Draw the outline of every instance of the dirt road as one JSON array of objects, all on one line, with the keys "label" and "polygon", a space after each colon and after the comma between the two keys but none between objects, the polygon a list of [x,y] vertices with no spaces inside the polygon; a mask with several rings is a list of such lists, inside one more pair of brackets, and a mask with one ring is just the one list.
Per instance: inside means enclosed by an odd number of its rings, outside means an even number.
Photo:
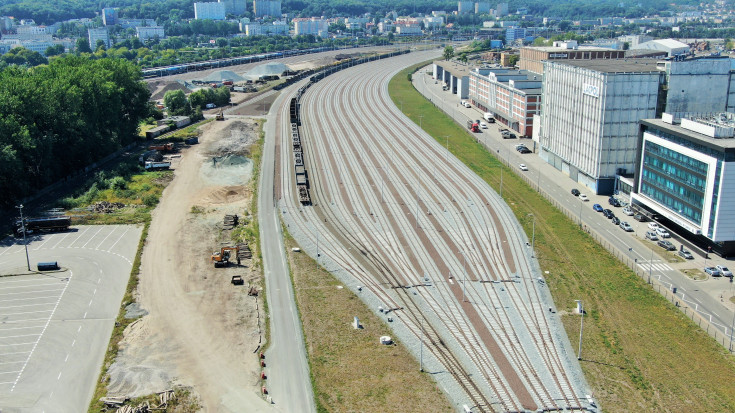
[{"label": "dirt road", "polygon": [[[259,271],[252,268],[250,259],[243,261],[243,267],[214,269],[209,261],[210,254],[219,247],[221,225],[224,214],[236,213],[242,216],[250,201],[251,194],[250,185],[245,185],[253,166],[239,155],[247,155],[247,147],[257,136],[257,125],[250,121],[228,120],[208,123],[198,145],[186,150],[176,168],[175,179],[167,188],[154,214],[143,255],[137,302],[148,314],[128,329],[116,362],[110,369],[109,393],[136,396],[162,390],[176,384],[192,386],[206,412],[263,412],[272,409],[259,395],[260,366],[255,351],[261,339],[259,325],[264,326],[261,297],[256,299],[246,294],[248,282],[261,282]],[[246,286],[236,287],[230,284],[230,276],[237,274],[246,279]],[[257,316],[256,303],[260,309],[260,321]]]}]

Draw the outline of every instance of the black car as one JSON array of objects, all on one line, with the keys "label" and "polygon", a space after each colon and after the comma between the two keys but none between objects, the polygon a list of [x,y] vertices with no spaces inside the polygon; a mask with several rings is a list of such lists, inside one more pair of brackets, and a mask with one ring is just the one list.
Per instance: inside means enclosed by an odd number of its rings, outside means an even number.
[{"label": "black car", "polygon": [[620,201],[617,199],[611,196],[608,200],[609,204],[615,207],[620,207],[621,205]]},{"label": "black car", "polygon": [[522,154],[532,153],[532,151],[528,148],[524,147],[524,148],[519,149],[519,152]]},{"label": "black car", "polygon": [[612,218],[612,223],[615,225],[619,225],[620,223],[620,219],[618,217],[614,216]]},{"label": "black car", "polygon": [[609,209],[605,209],[602,211],[604,216],[609,219],[611,219],[614,215],[613,211]]},{"label": "black car", "polygon": [[574,196],[578,196],[580,195],[580,191],[577,189],[575,188],[571,190],[571,192]]},{"label": "black car", "polygon": [[676,250],[676,248],[674,244],[667,240],[660,240],[657,244],[668,251],[672,251]]}]

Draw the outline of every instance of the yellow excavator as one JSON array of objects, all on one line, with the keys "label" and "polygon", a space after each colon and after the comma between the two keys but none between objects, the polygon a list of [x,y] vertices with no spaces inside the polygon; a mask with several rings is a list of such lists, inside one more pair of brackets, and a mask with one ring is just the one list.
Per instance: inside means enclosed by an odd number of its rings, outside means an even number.
[{"label": "yellow excavator", "polygon": [[219,121],[224,121],[225,119],[224,114],[222,109],[216,116],[216,120]]},{"label": "yellow excavator", "polygon": [[232,251],[234,251],[235,256],[237,259],[237,264],[240,265],[240,258],[238,255],[239,247],[222,247],[219,252],[214,252],[211,257],[211,260],[214,264],[215,268],[225,267],[229,265],[229,260],[231,256]]}]

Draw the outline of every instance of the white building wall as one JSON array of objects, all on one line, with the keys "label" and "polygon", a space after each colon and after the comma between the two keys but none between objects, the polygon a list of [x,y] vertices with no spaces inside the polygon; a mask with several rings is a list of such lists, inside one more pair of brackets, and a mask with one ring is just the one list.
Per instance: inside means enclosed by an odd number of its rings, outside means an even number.
[{"label": "white building wall", "polygon": [[718,207],[713,234],[713,240],[717,242],[722,241],[735,240],[735,163],[731,162],[723,162],[718,201]]},{"label": "white building wall", "polygon": [[223,3],[205,2],[207,3],[194,3],[195,19],[225,20],[225,4]]},{"label": "white building wall", "polygon": [[673,114],[678,117],[682,114],[695,112],[704,113],[725,112],[728,101],[728,84],[730,80],[730,59],[699,59],[697,60],[666,62],[668,81],[668,89],[666,105],[666,112]]}]

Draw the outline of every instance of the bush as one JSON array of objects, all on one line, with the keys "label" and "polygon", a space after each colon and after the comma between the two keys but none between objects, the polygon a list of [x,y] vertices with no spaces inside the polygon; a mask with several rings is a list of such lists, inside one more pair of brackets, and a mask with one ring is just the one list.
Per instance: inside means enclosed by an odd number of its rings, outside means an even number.
[{"label": "bush", "polygon": [[149,195],[145,195],[142,199],[143,204],[147,206],[148,207],[152,207],[156,206],[159,201],[158,197],[154,194],[147,194]]},{"label": "bush", "polygon": [[126,189],[127,185],[127,183],[124,178],[120,176],[117,176],[109,180],[109,187],[110,187],[114,190],[122,190]]}]

